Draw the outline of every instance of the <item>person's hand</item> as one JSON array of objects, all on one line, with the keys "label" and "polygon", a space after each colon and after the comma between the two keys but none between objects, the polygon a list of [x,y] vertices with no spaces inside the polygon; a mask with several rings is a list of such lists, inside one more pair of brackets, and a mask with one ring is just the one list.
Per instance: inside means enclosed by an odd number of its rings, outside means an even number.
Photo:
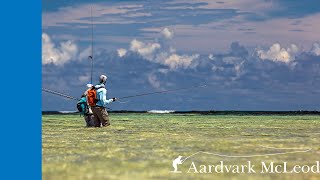
[{"label": "person's hand", "polygon": [[113,101],[116,101],[118,99],[114,97],[113,99],[112,97]]}]

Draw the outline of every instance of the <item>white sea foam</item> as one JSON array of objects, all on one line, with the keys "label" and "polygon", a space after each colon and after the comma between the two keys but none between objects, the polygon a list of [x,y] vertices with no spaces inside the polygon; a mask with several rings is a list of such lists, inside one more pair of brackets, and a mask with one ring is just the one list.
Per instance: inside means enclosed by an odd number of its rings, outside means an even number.
[{"label": "white sea foam", "polygon": [[65,114],[72,113],[76,113],[78,111],[57,111],[60,113]]},{"label": "white sea foam", "polygon": [[172,113],[176,111],[173,110],[151,110],[147,112],[150,113],[156,113],[161,114]]}]

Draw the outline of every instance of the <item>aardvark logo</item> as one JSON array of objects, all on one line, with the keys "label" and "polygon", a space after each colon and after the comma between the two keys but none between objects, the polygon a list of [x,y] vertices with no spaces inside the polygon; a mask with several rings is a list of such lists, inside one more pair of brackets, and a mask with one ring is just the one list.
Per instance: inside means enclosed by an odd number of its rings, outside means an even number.
[{"label": "aardvark logo", "polygon": [[299,153],[305,153],[311,151],[311,149],[310,148],[306,149],[296,148],[281,148],[266,146],[261,146],[261,145],[259,146],[267,149],[280,150],[284,151],[282,152],[278,152],[261,154],[249,155],[229,155],[216,153],[212,153],[203,151],[199,151],[193,154],[182,159],[182,156],[179,155],[177,158],[172,161],[172,166],[174,169],[175,170],[169,172],[173,173],[183,173],[180,171],[178,171],[178,165],[180,165],[184,163],[189,158],[201,153],[204,154],[227,158],[250,158],[254,157],[271,156],[288,154]]},{"label": "aardvark logo", "polygon": [[172,165],[174,169],[175,170],[170,172],[177,173],[181,173],[181,171],[178,171],[178,165],[183,163],[183,162],[182,158],[181,160],[182,156],[178,156],[177,158],[173,160]]}]

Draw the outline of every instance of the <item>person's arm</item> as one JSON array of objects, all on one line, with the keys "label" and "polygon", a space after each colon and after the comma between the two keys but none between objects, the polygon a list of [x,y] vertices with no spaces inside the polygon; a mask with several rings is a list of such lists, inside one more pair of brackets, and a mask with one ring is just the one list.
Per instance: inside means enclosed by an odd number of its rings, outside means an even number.
[{"label": "person's arm", "polygon": [[108,104],[114,101],[112,100],[114,99],[109,99],[107,100],[106,101],[107,105]]},{"label": "person's arm", "polygon": [[102,102],[104,107],[106,107],[106,105],[114,101],[116,99],[111,98],[113,99],[108,99],[107,101],[106,96],[107,93],[105,92],[107,92],[106,89],[103,89],[101,93],[100,94],[100,98]]}]

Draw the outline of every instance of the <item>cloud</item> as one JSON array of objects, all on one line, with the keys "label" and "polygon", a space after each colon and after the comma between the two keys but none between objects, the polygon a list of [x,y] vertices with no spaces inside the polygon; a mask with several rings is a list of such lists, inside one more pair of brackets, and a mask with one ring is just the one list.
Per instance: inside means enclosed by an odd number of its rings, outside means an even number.
[{"label": "cloud", "polygon": [[[152,92],[154,88],[161,89],[172,89],[200,84],[207,82],[208,88],[201,89],[201,93],[180,92],[171,94],[146,96],[126,104],[112,104],[112,109],[138,110],[159,109],[168,108],[185,110],[198,109],[209,109],[232,110],[236,109],[245,110],[289,110],[306,109],[313,110],[319,106],[314,100],[320,96],[319,72],[320,62],[318,57],[310,53],[300,53],[295,56],[295,60],[291,63],[297,63],[296,67],[292,69],[285,63],[280,63],[270,60],[261,60],[259,56],[254,55],[255,49],[246,48],[238,51],[233,44],[227,51],[219,53],[215,52],[212,60],[208,59],[208,54],[196,55],[190,55],[174,53],[161,49],[154,53],[157,57],[151,61],[144,58],[136,53],[128,52],[121,60],[116,51],[109,51],[105,50],[96,55],[93,79],[97,82],[98,75],[107,73],[110,80],[108,86],[108,96],[113,97],[119,97],[146,92]],[[67,93],[76,97],[82,95],[89,78],[90,67],[86,61],[71,61],[61,67],[51,64],[43,67],[42,76],[43,86]],[[66,99],[43,93],[43,105],[47,110],[74,108],[74,103],[67,106],[60,106]],[[290,54],[295,48],[289,47],[290,51],[286,49]],[[244,58],[247,51],[251,53]],[[157,58],[161,53],[161,59]],[[211,105],[214,100],[214,107]]]},{"label": "cloud", "polygon": [[43,32],[42,37],[42,64],[47,64],[62,65],[67,62],[76,58],[78,52],[78,48],[76,44],[72,41],[69,41],[61,42],[59,46],[57,48],[55,45],[52,41],[49,35]]},{"label": "cloud", "polygon": [[145,43],[141,41],[135,39],[131,41],[130,46],[130,50],[139,54],[143,57],[147,59],[148,60],[152,60],[154,56],[154,54],[156,50],[161,48],[161,45],[158,43]]},{"label": "cloud", "polygon": [[154,74],[149,74],[148,77],[148,81],[152,87],[156,88],[157,89],[161,88],[160,87],[160,81],[158,80],[156,75]]},{"label": "cloud", "polygon": [[123,48],[121,48],[117,50],[118,56],[121,57],[125,56],[127,52],[127,50]]},{"label": "cloud", "polygon": [[312,53],[317,56],[320,56],[320,44],[318,43],[313,43],[312,50],[311,48],[311,53]]},{"label": "cloud", "polygon": [[[246,13],[224,18],[218,20],[213,20],[205,24],[201,24],[199,25],[178,23],[170,25],[170,27],[175,29],[174,33],[179,35],[175,36],[175,42],[176,46],[179,46],[179,50],[190,51],[197,51],[203,53],[210,53],[213,46],[216,52],[226,51],[231,42],[238,41],[252,47],[262,45],[261,42],[264,44],[272,44],[275,42],[280,42],[283,44],[289,44],[293,43],[300,46],[308,47],[319,37],[318,33],[320,30],[320,23],[315,22],[320,18],[320,13],[315,14],[308,16],[296,18],[288,18],[284,17],[272,18],[268,18],[262,21],[256,20],[248,20],[246,17]],[[299,29],[303,31],[290,31],[290,29]],[[207,39],[212,36],[214,40]]]},{"label": "cloud", "polygon": [[139,17],[148,17],[152,16],[152,13],[148,12],[134,12],[126,14],[125,13],[124,17],[128,17],[132,18]]},{"label": "cloud", "polygon": [[[293,42],[300,46],[314,41],[318,36],[320,26],[317,22],[320,16],[320,13],[311,14],[307,16],[301,16],[293,18],[286,17],[288,7],[282,6],[278,9],[281,3],[277,3],[270,1],[266,1],[257,3],[257,0],[231,1],[218,2],[210,0],[202,0],[195,2],[186,0],[184,4],[179,1],[175,1],[170,6],[169,2],[159,3],[139,2],[133,3],[129,2],[125,3],[108,3],[104,2],[94,3],[83,3],[76,5],[60,7],[54,10],[47,10],[43,12],[43,28],[53,29],[56,33],[60,31],[64,34],[74,34],[75,38],[88,41],[89,37],[83,36],[83,31],[90,32],[90,8],[93,7],[93,16],[95,29],[104,29],[106,24],[108,24],[106,31],[95,31],[95,37],[105,37],[96,42],[96,46],[105,47],[105,41],[108,41],[108,46],[117,46],[125,40],[132,39],[132,35],[139,37],[151,38],[158,37],[154,32],[158,33],[170,26],[169,33],[174,29],[175,44],[183,51],[194,50],[204,53],[209,53],[214,46],[216,50],[226,50],[231,42],[237,40],[242,42],[251,46],[258,46],[260,42],[271,44],[276,41],[287,44]],[[186,6],[195,7],[192,11],[182,8]],[[108,34],[113,37],[112,42],[104,35]],[[154,29],[146,33],[142,29]],[[293,29],[298,29],[302,31],[289,31]],[[212,36],[215,40],[211,40],[207,38]],[[179,9],[168,10],[170,7]],[[289,13],[294,15],[297,11]],[[297,3],[292,3],[295,8]],[[127,18],[133,16],[136,18]],[[113,31],[117,29],[120,31]]]},{"label": "cloud", "polygon": [[[177,53],[175,48],[171,46],[162,48],[162,45],[156,42],[145,43],[136,39],[135,39],[130,42],[130,46],[129,50],[136,53],[140,55],[145,59],[152,62],[168,66],[171,70],[182,68],[186,69],[189,68],[193,68],[197,66],[197,63],[194,63],[197,58],[198,60],[199,54],[187,55],[188,54],[181,55]],[[164,28],[160,33],[166,37],[166,39],[174,37],[173,36],[173,32],[171,32],[168,28]],[[118,49],[118,53],[120,57],[119,51]]]},{"label": "cloud", "polygon": [[297,46],[295,44],[291,44],[287,49],[280,47],[282,46],[278,43],[275,43],[270,47],[268,51],[260,50],[257,51],[258,56],[263,60],[270,60],[276,62],[281,62],[288,63],[294,60],[295,59],[295,55],[298,51],[299,50]]},{"label": "cloud", "polygon": [[230,50],[231,48],[231,54],[234,56],[245,57],[249,55],[247,54],[249,54],[247,49],[238,42],[235,42],[231,43]]},{"label": "cloud", "polygon": [[162,35],[167,39],[172,39],[174,35],[173,31],[169,30],[171,29],[165,28],[161,31],[161,35]]},{"label": "cloud", "polygon": [[176,49],[172,47],[170,47],[169,50],[170,53],[175,53],[176,51]]},{"label": "cloud", "polygon": [[222,71],[224,70],[224,67],[221,67],[216,65],[212,65],[212,66],[211,70],[215,72]]},{"label": "cloud", "polygon": [[208,57],[211,61],[212,60],[214,59],[213,54],[209,54]]},{"label": "cloud", "polygon": [[91,46],[89,46],[89,47],[80,52],[78,57],[79,57],[80,60],[83,60],[88,59],[91,54]]},{"label": "cloud", "polygon": [[143,5],[134,4],[130,5],[114,5],[110,6],[109,4],[105,3],[93,3],[95,4],[89,3],[91,4],[86,4],[74,6],[61,7],[56,11],[43,12],[42,17],[43,27],[57,27],[66,26],[69,24],[80,24],[85,25],[84,27],[89,27],[87,25],[91,24],[90,18],[90,9],[93,8],[93,19],[99,19],[99,21],[95,21],[94,24],[129,24],[137,21],[132,20],[128,20],[127,16],[128,17],[138,17],[151,16],[151,13],[137,13],[137,10],[142,9]]},{"label": "cloud", "polygon": [[90,75],[88,74],[84,75],[80,75],[78,78],[78,80],[82,83],[86,83],[90,82]]},{"label": "cloud", "polygon": [[200,54],[188,55],[184,55],[172,54],[164,60],[164,64],[169,66],[171,68],[169,69],[185,68],[183,69],[195,67],[196,65],[191,63],[200,56],[198,55]]},{"label": "cloud", "polygon": [[[266,1],[258,3],[257,0],[251,0],[231,1],[221,1],[218,3],[217,1],[207,0],[199,0],[195,2],[194,2],[187,0],[176,0],[166,4],[171,4],[176,6],[167,7],[167,9],[179,10],[184,9],[194,9],[192,10],[203,9],[213,10],[220,9],[235,9],[241,12],[255,12],[264,13],[270,9],[271,8],[277,8],[273,2],[271,1]],[[185,5],[183,3],[189,3]],[[197,2],[198,6],[194,6],[196,5]]]}]

